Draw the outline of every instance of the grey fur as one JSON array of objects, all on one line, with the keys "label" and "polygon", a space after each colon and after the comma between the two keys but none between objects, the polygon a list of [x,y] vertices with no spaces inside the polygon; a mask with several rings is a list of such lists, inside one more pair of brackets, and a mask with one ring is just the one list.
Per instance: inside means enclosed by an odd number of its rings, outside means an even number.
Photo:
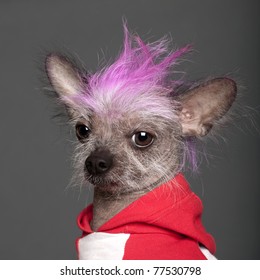
[{"label": "grey fur", "polygon": [[[92,230],[96,230],[104,223],[140,196],[161,184],[171,179],[181,170],[185,149],[184,140],[186,136],[203,136],[207,134],[216,122],[228,111],[236,96],[236,86],[232,80],[225,78],[213,79],[182,94],[174,97],[169,94],[161,94],[153,93],[159,105],[164,106],[167,111],[171,111],[168,118],[147,109],[142,111],[132,104],[126,105],[123,110],[118,109],[116,114],[112,104],[105,104],[103,112],[96,111],[74,102],[67,98],[78,94],[84,86],[84,81],[76,66],[72,64],[66,58],[53,54],[47,57],[46,68],[51,84],[63,103],[67,106],[70,117],[71,126],[84,125],[90,130],[88,137],[79,141],[75,149],[74,158],[75,175],[72,179],[82,185],[89,181],[94,187],[94,212],[92,224]],[[107,172],[100,174],[90,174],[85,167],[85,161],[92,154],[101,150],[108,150],[113,158],[113,163]],[[142,148],[135,145],[133,139],[136,132],[148,132],[154,139],[149,146]],[[136,98],[136,104],[146,100]]]}]

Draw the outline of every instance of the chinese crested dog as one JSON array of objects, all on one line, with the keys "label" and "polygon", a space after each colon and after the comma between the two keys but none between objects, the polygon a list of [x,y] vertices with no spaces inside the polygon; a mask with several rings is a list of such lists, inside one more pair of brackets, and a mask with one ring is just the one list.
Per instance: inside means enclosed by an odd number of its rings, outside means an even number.
[{"label": "chinese crested dog", "polygon": [[175,51],[169,51],[169,43],[166,38],[152,43],[144,43],[138,35],[132,35],[124,24],[124,42],[122,51],[114,62],[95,73],[90,73],[81,69],[67,57],[56,53],[48,54],[46,61],[46,71],[51,85],[61,105],[66,107],[70,123],[75,129],[75,133],[78,140],[74,155],[75,177],[80,182],[89,182],[94,188],[94,202],[81,212],[78,218],[78,224],[83,233],[77,241],[78,257],[82,259],[214,259],[215,245],[213,237],[205,231],[201,221],[202,204],[199,198],[191,191],[187,182],[181,172],[185,164],[196,168],[196,154],[194,142],[198,138],[205,136],[228,111],[236,97],[236,83],[226,76],[186,85],[183,81],[174,78],[173,67],[184,54],[190,51],[191,47],[187,46]]}]

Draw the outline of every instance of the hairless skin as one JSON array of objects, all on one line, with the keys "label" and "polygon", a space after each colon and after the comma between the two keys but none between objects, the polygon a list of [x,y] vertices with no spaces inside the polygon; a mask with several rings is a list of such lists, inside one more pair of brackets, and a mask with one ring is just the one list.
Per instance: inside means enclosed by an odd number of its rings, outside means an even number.
[{"label": "hairless skin", "polygon": [[93,74],[80,71],[78,67],[66,57],[56,53],[49,54],[46,60],[46,71],[51,84],[60,102],[66,106],[70,119],[70,123],[74,126],[78,140],[74,155],[75,169],[75,178],[81,182],[90,182],[94,187],[94,192],[92,230],[96,231],[99,227],[132,202],[159,185],[172,179],[182,168],[186,164],[195,164],[194,159],[189,163],[184,162],[187,155],[192,154],[192,148],[189,144],[189,139],[205,136],[219,119],[223,117],[231,106],[236,96],[236,85],[234,81],[226,77],[212,79],[188,88],[184,92],[180,92],[179,87],[182,81],[169,79],[172,73],[171,69],[180,57],[192,48],[187,46],[174,52],[168,51],[168,43],[166,39],[146,44],[137,36],[129,34],[127,27],[124,25],[125,40],[122,52],[114,63]]}]

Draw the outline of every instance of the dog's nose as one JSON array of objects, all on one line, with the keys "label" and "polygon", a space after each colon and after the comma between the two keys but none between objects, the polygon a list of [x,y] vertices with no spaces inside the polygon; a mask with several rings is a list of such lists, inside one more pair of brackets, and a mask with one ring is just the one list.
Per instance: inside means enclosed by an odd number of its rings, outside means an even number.
[{"label": "dog's nose", "polygon": [[85,162],[85,167],[90,174],[93,175],[97,175],[106,173],[110,168],[112,166],[113,160],[113,155],[107,150],[98,150],[93,152],[92,152]]}]

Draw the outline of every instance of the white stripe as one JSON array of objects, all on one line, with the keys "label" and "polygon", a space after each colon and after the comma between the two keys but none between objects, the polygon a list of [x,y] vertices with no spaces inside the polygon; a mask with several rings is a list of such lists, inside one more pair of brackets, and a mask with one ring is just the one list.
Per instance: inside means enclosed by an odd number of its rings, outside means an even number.
[{"label": "white stripe", "polygon": [[112,234],[100,232],[95,232],[84,237],[80,239],[78,244],[79,256],[79,260],[122,260],[124,255],[125,244],[130,236],[130,234]]},{"label": "white stripe", "polygon": [[207,259],[208,260],[217,260],[217,258],[209,252],[209,250],[202,246],[200,246],[200,249],[203,254]]}]

